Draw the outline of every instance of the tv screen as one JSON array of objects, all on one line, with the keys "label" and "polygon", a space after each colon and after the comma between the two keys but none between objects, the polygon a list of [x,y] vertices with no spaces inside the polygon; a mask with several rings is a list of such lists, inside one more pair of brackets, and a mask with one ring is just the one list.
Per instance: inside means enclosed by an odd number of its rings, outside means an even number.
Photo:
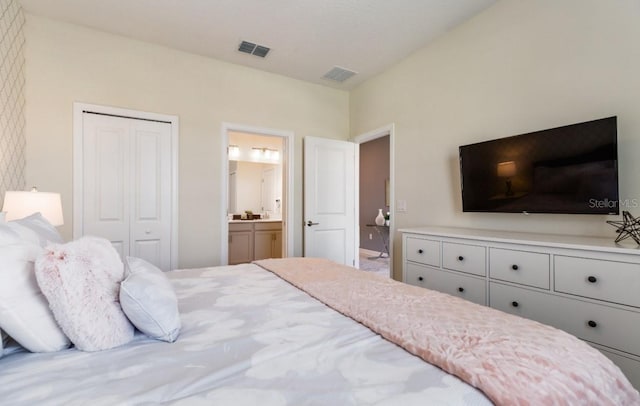
[{"label": "tv screen", "polygon": [[617,162],[617,117],[611,117],[602,119],[493,140],[463,146],[459,147],[463,212],[504,212],[586,214],[619,214],[619,206]]}]

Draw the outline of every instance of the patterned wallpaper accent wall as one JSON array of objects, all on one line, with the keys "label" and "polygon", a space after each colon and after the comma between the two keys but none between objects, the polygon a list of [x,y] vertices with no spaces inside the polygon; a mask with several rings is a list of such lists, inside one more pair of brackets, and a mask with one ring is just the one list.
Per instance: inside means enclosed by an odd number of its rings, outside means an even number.
[{"label": "patterned wallpaper accent wall", "polygon": [[6,190],[25,190],[25,150],[26,146],[25,129],[25,116],[24,112],[25,104],[25,67],[24,48],[25,40],[23,31],[25,20],[23,13],[16,0],[0,0],[0,205]]}]

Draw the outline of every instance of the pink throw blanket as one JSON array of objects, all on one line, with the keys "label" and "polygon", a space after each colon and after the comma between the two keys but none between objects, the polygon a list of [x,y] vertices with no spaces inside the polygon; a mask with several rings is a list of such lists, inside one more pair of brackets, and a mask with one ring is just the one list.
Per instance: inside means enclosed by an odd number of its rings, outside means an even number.
[{"label": "pink throw blanket", "polygon": [[640,396],[616,365],[598,351],[579,339],[558,329],[438,292],[397,282],[322,259],[306,258],[288,258],[256,261],[258,265],[270,271],[341,313],[363,324],[386,339],[483,391],[497,405],[640,405]]}]

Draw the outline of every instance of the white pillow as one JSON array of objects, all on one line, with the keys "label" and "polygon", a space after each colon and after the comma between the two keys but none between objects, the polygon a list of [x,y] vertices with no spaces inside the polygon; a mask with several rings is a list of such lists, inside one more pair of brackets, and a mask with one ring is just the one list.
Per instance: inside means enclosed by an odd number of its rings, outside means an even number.
[{"label": "white pillow", "polygon": [[[69,341],[56,322],[45,298],[38,287],[34,273],[34,260],[43,249],[38,246],[17,239],[12,243],[3,242],[0,246],[0,327],[16,341],[28,350],[34,352],[52,352],[69,347]],[[7,225],[0,225],[1,229]],[[3,231],[0,235],[7,235]]]},{"label": "white pillow", "polygon": [[9,227],[19,235],[22,239],[33,243],[43,247],[49,243],[63,243],[64,241],[56,228],[52,225],[39,213],[35,213],[19,220],[13,220],[6,223]]},{"label": "white pillow", "polygon": [[36,275],[39,286],[49,302],[50,307],[61,328],[78,349],[85,351],[95,351],[108,349],[127,343],[133,338],[134,330],[122,310],[118,301],[120,284],[124,271],[119,255],[108,240],[95,237],[84,237],[66,244],[53,244],[48,246],[36,262]]},{"label": "white pillow", "polygon": [[5,223],[0,223],[0,246],[8,244],[16,243],[21,241],[20,235],[12,229]]},{"label": "white pillow", "polygon": [[163,272],[153,265],[142,259],[128,256],[125,261],[127,270],[127,278],[121,283],[120,296],[120,302],[124,312],[136,328],[148,336],[162,341],[173,342],[177,339],[181,326],[177,297],[168,279]]}]

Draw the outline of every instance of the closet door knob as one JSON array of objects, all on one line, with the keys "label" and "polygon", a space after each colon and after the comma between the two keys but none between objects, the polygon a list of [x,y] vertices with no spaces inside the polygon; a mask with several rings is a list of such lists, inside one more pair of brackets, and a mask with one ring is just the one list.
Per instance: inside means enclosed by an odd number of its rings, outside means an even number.
[{"label": "closet door knob", "polygon": [[591,320],[590,320],[587,322],[588,326],[593,328],[597,327],[597,323],[595,321]]},{"label": "closet door knob", "polygon": [[458,290],[460,292],[464,292],[464,288],[463,287],[459,287]]},{"label": "closet door knob", "polygon": [[520,304],[516,301],[514,301],[510,304],[514,307],[518,307],[519,305]]},{"label": "closet door knob", "polygon": [[418,251],[416,251],[420,254],[423,254],[424,252],[424,250],[422,249],[418,249]]},{"label": "closet door knob", "polygon": [[464,259],[464,257],[462,256],[458,256],[458,261],[463,261]]},{"label": "closet door knob", "polygon": [[418,279],[419,281],[423,281],[424,278],[421,276],[419,276]]},{"label": "closet door knob", "polygon": [[597,282],[597,278],[594,276],[590,276],[587,278],[588,282],[592,283],[596,283]]},{"label": "closet door knob", "polygon": [[519,266],[515,264],[514,264],[511,266],[512,270],[518,270],[519,268]]}]

